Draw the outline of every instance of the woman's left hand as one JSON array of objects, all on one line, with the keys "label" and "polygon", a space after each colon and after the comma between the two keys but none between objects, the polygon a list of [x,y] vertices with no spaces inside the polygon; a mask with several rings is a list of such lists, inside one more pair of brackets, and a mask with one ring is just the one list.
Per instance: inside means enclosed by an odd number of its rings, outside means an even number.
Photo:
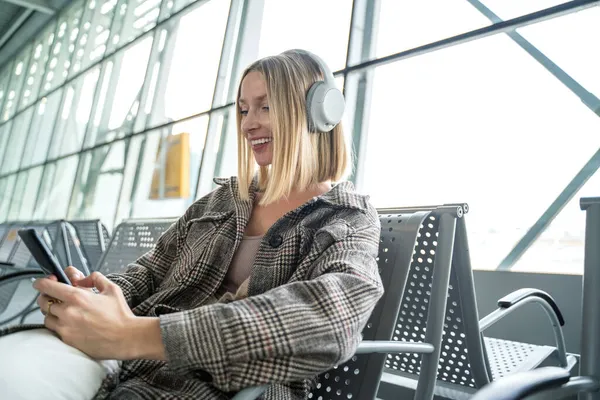
[{"label": "woman's left hand", "polygon": [[[64,342],[82,351],[91,357],[97,359],[118,359],[122,360],[136,358],[135,347],[136,338],[135,333],[139,318],[135,316],[129,307],[120,288],[100,273],[95,272],[80,282],[79,286],[95,287],[100,293],[95,293],[82,287],[73,287],[47,278],[37,279],[33,286],[42,294],[38,299],[38,303],[42,312],[46,313],[44,325],[49,329],[57,333]],[[50,300],[54,301],[50,308],[50,314],[47,313]]]}]

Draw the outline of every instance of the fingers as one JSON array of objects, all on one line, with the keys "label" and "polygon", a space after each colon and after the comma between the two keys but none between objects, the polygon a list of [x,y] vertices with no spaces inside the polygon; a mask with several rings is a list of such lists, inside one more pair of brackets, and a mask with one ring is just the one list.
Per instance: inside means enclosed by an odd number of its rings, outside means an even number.
[{"label": "fingers", "polygon": [[52,315],[60,317],[59,313],[62,315],[66,306],[66,304],[59,301],[58,300],[45,295],[40,295],[37,300],[37,303],[43,315],[47,315],[49,307],[48,306],[51,300],[52,301],[52,305],[50,309]]},{"label": "fingers", "polygon": [[80,287],[91,288],[95,287],[94,285],[94,281],[92,276],[96,273],[95,272],[90,275],[80,280],[77,284]]},{"label": "fingers", "polygon": [[52,298],[62,301],[66,301],[68,298],[73,296],[78,289],[74,288],[74,287],[45,278],[41,278],[34,281],[33,287],[40,292]]},{"label": "fingers", "polygon": [[[58,326],[59,326],[59,322],[57,317],[53,315],[46,315],[44,321],[44,323],[45,327],[52,331],[57,332]],[[54,308],[55,304],[51,307]]]},{"label": "fingers", "polygon": [[67,276],[72,283],[74,283],[84,278],[84,274],[74,267],[72,266],[68,266],[64,271]]},{"label": "fingers", "polygon": [[37,301],[36,301],[43,315],[44,314],[45,316],[47,307],[48,302],[50,299],[49,297],[43,294],[42,293],[39,297],[38,295]]},{"label": "fingers", "polygon": [[94,287],[98,289],[101,293],[106,291],[111,290],[114,284],[102,274],[98,272],[93,272],[92,274],[78,282],[78,286],[91,288]]},{"label": "fingers", "polygon": [[[49,309],[51,313],[46,313],[46,316],[52,316],[59,319],[64,317],[67,304],[59,302],[58,303],[55,299],[54,301]],[[48,310],[48,306],[46,306],[45,312],[49,311]]]}]

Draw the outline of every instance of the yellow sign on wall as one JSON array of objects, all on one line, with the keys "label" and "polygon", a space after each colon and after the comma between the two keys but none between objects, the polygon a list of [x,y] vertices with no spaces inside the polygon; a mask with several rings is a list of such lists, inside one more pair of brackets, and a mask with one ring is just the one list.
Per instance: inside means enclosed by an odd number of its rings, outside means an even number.
[{"label": "yellow sign on wall", "polygon": [[183,198],[188,198],[190,195],[190,148],[189,133],[182,133],[175,135],[170,135],[161,141],[157,151],[156,160],[152,180],[150,195],[150,199]]}]

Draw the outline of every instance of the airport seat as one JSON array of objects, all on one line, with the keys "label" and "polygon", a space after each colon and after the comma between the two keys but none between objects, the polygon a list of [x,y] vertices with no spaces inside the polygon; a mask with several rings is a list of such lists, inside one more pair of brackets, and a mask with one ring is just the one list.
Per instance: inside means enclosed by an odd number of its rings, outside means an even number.
[{"label": "airport seat", "polygon": [[16,222],[4,223],[2,229],[3,231],[2,240],[0,243],[0,266],[6,266],[13,267],[14,263],[10,262],[11,257],[19,240],[17,233],[18,230],[26,226],[29,223],[26,221],[14,221]]},{"label": "airport seat", "polygon": [[[575,357],[566,353],[561,326],[564,320],[557,306],[548,294],[535,289],[521,289],[499,300],[499,309],[479,321],[469,254],[465,218],[461,215],[469,211],[466,204],[447,204],[449,205],[385,209],[379,209],[380,215],[387,213],[428,212],[419,230],[399,310],[384,317],[395,319],[391,340],[400,344],[411,343],[433,346],[434,352],[391,352],[385,357],[385,369],[377,371],[381,376],[379,396],[392,392],[399,386],[415,389],[414,400],[430,400],[435,395],[451,399],[468,399],[480,388],[504,376],[548,365],[557,365],[567,372],[577,363]],[[536,303],[542,306],[550,318],[549,328],[554,328],[556,346],[541,346],[485,337],[483,331],[522,306],[529,303]],[[258,397],[267,387],[246,388],[234,400],[250,400]],[[338,389],[328,386],[325,392],[316,393],[310,398],[336,399]],[[374,393],[371,397],[348,397],[353,398],[376,398]],[[450,213],[458,207],[458,212]]]},{"label": "airport seat", "polygon": [[115,229],[106,251],[102,255],[95,269],[105,275],[125,272],[129,264],[133,262],[147,252],[151,250],[158,239],[177,219],[175,218],[161,218],[157,219],[128,219],[119,224]]},{"label": "airport seat", "polygon": [[73,266],[80,270],[85,271],[86,268],[91,272],[95,271],[102,256],[108,246],[111,237],[109,232],[105,225],[98,219],[90,219],[88,220],[72,220],[66,221],[66,226],[68,230],[67,240],[72,254],[77,254],[81,252],[82,257],[73,257],[73,261],[67,264]]},{"label": "airport seat", "polygon": [[[10,222],[3,222],[5,223],[0,223],[0,247],[6,236],[6,234],[10,228],[10,226],[14,223]],[[2,261],[1,258],[0,261]]]},{"label": "airport seat", "polygon": [[586,211],[586,220],[584,250],[585,257],[584,262],[583,288],[582,337],[579,376],[571,376],[554,367],[544,367],[531,372],[514,374],[489,384],[476,393],[472,400],[518,400],[527,398],[532,399],[555,399],[574,398],[579,394],[588,393],[582,398],[591,399],[600,398],[600,333],[598,329],[600,318],[598,311],[598,285],[600,265],[600,248],[597,243],[600,238],[600,197],[590,197],[580,199],[581,208]]},{"label": "airport seat", "polygon": [[[416,390],[414,399],[423,400],[432,399],[434,395],[450,399],[467,399],[480,388],[495,380],[514,373],[531,370],[541,366],[554,365],[570,370],[576,362],[576,358],[566,353],[562,328],[564,319],[552,297],[543,291],[528,288],[515,291],[498,301],[498,309],[479,321],[467,237],[466,218],[459,218],[453,233],[453,248],[449,278],[444,289],[438,292],[431,288],[438,272],[437,259],[440,255],[439,246],[444,235],[440,229],[440,218],[433,210],[421,229],[399,315],[393,340],[423,342],[438,323],[444,324],[439,361],[435,366],[418,354],[388,355],[381,385],[383,391],[390,393],[396,385]],[[556,346],[543,346],[492,338],[484,335],[485,330],[522,306],[533,302],[541,306],[549,317],[548,329],[554,329]],[[445,300],[445,308],[442,321],[431,314],[431,305]]]},{"label": "airport seat", "polygon": [[[12,224],[6,234],[6,238],[3,242],[2,247],[7,255],[7,263],[0,264],[0,282],[5,278],[9,278],[13,274],[24,270],[34,273],[33,277],[40,276],[40,269],[27,248],[20,238],[17,233],[19,229],[26,228],[33,228],[46,242],[59,259],[63,256],[61,251],[65,249],[64,243],[60,243],[60,221],[33,221],[28,223],[16,223]],[[0,314],[4,313],[16,292],[20,282],[11,279],[9,283],[1,284],[0,289]],[[0,325],[6,324],[17,318],[35,302],[35,297],[25,307],[21,307],[17,312],[11,312],[11,314],[0,317]]]},{"label": "airport seat", "polygon": [[[124,221],[116,228],[112,238],[108,244],[107,248],[98,261],[96,269],[104,274],[124,272],[129,264],[151,249],[160,236],[177,219],[171,218],[151,219],[129,219]],[[45,275],[39,268],[34,268],[28,271],[15,271],[0,277],[0,294],[6,286],[17,286],[21,280],[41,277]],[[23,311],[16,316],[11,317],[9,321],[0,321],[0,324],[9,322],[21,315],[21,323],[29,315],[38,309],[26,307],[27,312]],[[8,296],[6,302],[11,301]]]},{"label": "airport seat", "polygon": [[[401,311],[401,302],[409,277],[414,251],[421,235],[422,227],[431,215],[443,219],[441,231],[448,234],[443,238],[451,239],[456,221],[462,214],[462,206],[448,206],[435,209],[410,208],[390,210],[379,210],[379,217],[381,224],[381,237],[379,251],[377,260],[385,292],[372,313],[366,326],[363,331],[363,340],[354,356],[349,360],[318,376],[314,387],[308,397],[312,399],[376,399],[381,377],[389,354],[420,354],[431,363],[438,364],[441,329],[437,332],[433,329],[427,332],[428,336],[423,341],[407,340],[397,340],[397,317]],[[452,241],[443,239],[438,248],[440,256],[435,261],[440,273],[432,284],[435,289],[444,290],[450,267],[449,262],[452,250]],[[270,388],[265,385],[245,389],[234,395],[233,400],[251,400],[257,398]],[[436,314],[441,326],[443,300],[432,307],[432,314]]]},{"label": "airport seat", "polygon": [[[109,238],[109,233],[105,226],[97,219],[90,220],[74,220],[70,221],[60,220],[56,227],[57,230],[55,242],[60,245],[53,247],[53,252],[57,257],[61,265],[66,266],[73,266],[88,276],[93,270],[92,267],[96,265],[106,248]],[[28,316],[37,311],[40,307],[32,303],[32,307],[21,313],[21,323],[23,323]]]}]

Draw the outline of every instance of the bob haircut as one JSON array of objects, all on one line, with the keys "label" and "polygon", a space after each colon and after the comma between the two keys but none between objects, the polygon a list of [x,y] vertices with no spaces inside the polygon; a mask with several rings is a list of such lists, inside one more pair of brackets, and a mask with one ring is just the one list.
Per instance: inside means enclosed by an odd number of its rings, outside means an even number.
[{"label": "bob haircut", "polygon": [[256,165],[250,145],[241,129],[241,115],[239,102],[241,87],[241,83],[248,73],[256,71],[262,74],[266,82],[266,90],[272,134],[272,149],[273,157],[271,165],[258,167],[258,190],[265,192],[259,204],[264,205],[272,203],[288,195],[294,189],[302,191],[317,183],[329,180],[336,183],[346,176],[350,162],[351,155],[345,140],[342,124],[338,124],[332,131],[324,133],[309,133],[306,106],[306,94],[313,83],[324,78],[319,65],[308,53],[302,50],[288,50],[278,55],[264,58],[256,61],[246,68],[241,78],[236,101],[238,142],[238,173],[240,197],[245,200],[249,200],[249,188],[255,176]]}]

